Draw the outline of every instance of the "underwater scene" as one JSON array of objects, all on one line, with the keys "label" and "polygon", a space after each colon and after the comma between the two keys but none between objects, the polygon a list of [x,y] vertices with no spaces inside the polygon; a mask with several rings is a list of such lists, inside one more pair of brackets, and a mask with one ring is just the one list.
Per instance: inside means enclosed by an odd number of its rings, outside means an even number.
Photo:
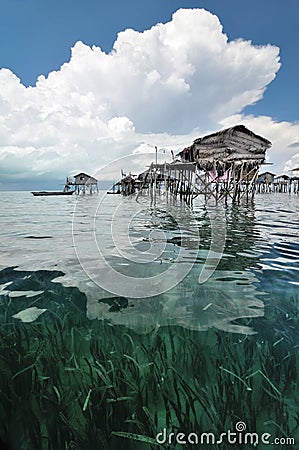
[{"label": "underwater scene", "polygon": [[199,200],[191,208],[165,199],[154,204],[145,196],[138,199],[105,194],[63,197],[32,197],[31,192],[1,192],[0,197],[0,323],[1,341],[0,364],[0,449],[23,450],[78,450],[233,449],[299,448],[298,329],[299,286],[299,196],[275,193],[257,195],[252,203],[223,206],[216,211]]}]

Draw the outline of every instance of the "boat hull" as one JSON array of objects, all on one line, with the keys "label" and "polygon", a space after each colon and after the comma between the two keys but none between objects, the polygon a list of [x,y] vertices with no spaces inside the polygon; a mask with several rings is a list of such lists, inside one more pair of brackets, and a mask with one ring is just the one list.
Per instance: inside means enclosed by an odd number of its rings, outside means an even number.
[{"label": "boat hull", "polygon": [[31,193],[35,196],[49,196],[66,195],[71,195],[76,191],[70,191],[66,192],[60,191],[34,191]]}]

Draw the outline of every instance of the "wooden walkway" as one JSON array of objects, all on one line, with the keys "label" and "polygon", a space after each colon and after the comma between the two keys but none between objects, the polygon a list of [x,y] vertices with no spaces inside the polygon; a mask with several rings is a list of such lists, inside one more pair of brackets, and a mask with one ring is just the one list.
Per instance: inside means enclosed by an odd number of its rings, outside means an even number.
[{"label": "wooden walkway", "polygon": [[191,205],[195,198],[202,196],[205,203],[210,203],[229,202],[236,203],[252,201],[256,192],[260,193],[269,192],[299,192],[299,177],[294,177],[287,182],[283,177],[277,183],[259,182],[258,175],[261,165],[266,164],[266,150],[272,146],[271,142],[264,138],[255,134],[242,125],[232,127],[195,140],[191,146],[186,148],[177,155],[180,158],[170,163],[153,163],[142,173],[135,177],[130,175],[123,178],[118,184],[123,195],[130,195],[137,192],[137,199],[143,193],[148,192],[152,197],[156,197],[160,193],[177,198]]}]

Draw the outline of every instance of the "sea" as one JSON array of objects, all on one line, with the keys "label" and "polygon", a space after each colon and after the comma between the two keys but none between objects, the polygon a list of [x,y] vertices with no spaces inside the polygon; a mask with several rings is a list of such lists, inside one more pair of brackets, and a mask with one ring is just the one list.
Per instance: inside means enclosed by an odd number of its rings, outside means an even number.
[{"label": "sea", "polygon": [[185,448],[230,449],[265,448],[272,443],[277,448],[299,448],[298,335],[299,277],[299,196],[295,194],[271,193],[257,194],[252,202],[230,205],[207,206],[202,199],[197,199],[191,208],[158,192],[154,199],[146,195],[125,197],[101,191],[97,194],[37,197],[27,192],[0,192],[0,318],[1,340],[0,373],[0,448],[40,450],[47,449],[116,449]]}]

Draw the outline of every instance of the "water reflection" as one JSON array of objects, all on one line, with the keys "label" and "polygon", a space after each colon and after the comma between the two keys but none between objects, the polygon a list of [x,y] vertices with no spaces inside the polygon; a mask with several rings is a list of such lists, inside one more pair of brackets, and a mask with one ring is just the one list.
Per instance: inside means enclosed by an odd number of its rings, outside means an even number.
[{"label": "water reflection", "polygon": [[[117,196],[107,196],[107,201],[95,220],[95,232],[88,227],[93,213],[101,197],[78,198],[76,227],[73,232],[81,236],[86,259],[93,267],[96,277],[105,277],[94,250],[96,245],[95,238],[99,238],[107,259],[116,270],[127,276],[136,278],[136,288],[138,288],[138,278],[150,277],[161,274],[166,287],[169,267],[176,265],[178,275],[183,265],[191,262],[192,269],[185,279],[160,295],[136,299],[126,295],[115,296],[96,285],[84,272],[75,254],[71,228],[74,203],[60,201],[49,209],[49,202],[40,202],[39,208],[32,207],[32,198],[24,194],[15,213],[11,209],[11,203],[3,204],[3,216],[8,223],[2,228],[2,267],[16,267],[10,278],[5,277],[0,280],[0,297],[8,297],[13,305],[12,315],[31,307],[48,309],[49,291],[55,292],[57,302],[64,303],[69,294],[69,288],[78,288],[82,294],[80,313],[91,319],[106,319],[115,324],[123,324],[139,332],[143,333],[165,325],[178,325],[189,329],[204,330],[212,327],[223,330],[249,334],[254,332],[254,320],[250,325],[247,320],[264,315],[263,304],[276,303],[278,298],[294,298],[298,289],[298,270],[299,254],[298,233],[299,221],[297,213],[298,198],[260,196],[255,205],[229,207],[225,210],[227,235],[224,254],[217,269],[212,278],[202,285],[198,284],[198,277],[207,257],[211,239],[211,229],[208,211],[201,205],[195,205],[190,229],[190,214],[180,206],[161,204],[155,209],[145,204],[138,216],[129,215],[135,200],[130,198],[124,200]],[[119,214],[118,231],[122,249],[126,250],[129,236],[130,253],[136,248],[139,253],[145,252],[153,245],[164,250],[160,256],[142,264],[129,260],[115,248],[113,240],[109,236],[111,229],[111,217],[117,207]],[[122,229],[122,219],[132,218],[128,232]],[[41,280],[33,288],[29,280],[42,273]],[[178,256],[182,249],[180,264],[176,264]],[[53,286],[60,287],[60,298]],[[288,209],[282,208],[288,198]],[[51,274],[51,289],[49,285],[49,276],[43,273]],[[179,222],[183,231],[183,237],[179,229]],[[47,311],[40,317],[47,318]],[[23,269],[24,278],[19,276]],[[123,285],[117,286],[121,292]],[[12,213],[14,218],[10,226]]]},{"label": "water reflection", "polygon": [[[195,330],[202,331],[212,328],[252,335],[255,331],[241,320],[264,316],[263,292],[253,269],[257,267],[257,261],[261,253],[257,243],[261,239],[256,223],[254,207],[232,207],[226,209],[227,239],[224,255],[217,270],[209,280],[203,284],[198,284],[198,276],[206,260],[211,240],[211,226],[208,213],[204,206],[200,205],[194,209],[193,217],[196,221],[200,236],[189,232],[187,239],[182,240],[175,227],[170,231],[167,209],[159,210],[154,216],[154,226],[168,234],[164,253],[159,262],[146,267],[135,264],[126,264],[122,258],[109,257],[110,264],[118,264],[127,275],[137,277],[152,276],[156,273],[167,269],[168,265],[172,264],[171,257],[175,255],[179,247],[184,247],[184,257],[188,259],[196,251],[195,263],[187,277],[172,289],[158,296],[145,298],[113,297],[106,292],[88,293],[87,316],[92,319],[108,319],[114,324],[125,325],[138,332],[145,333],[166,325],[173,325]],[[153,215],[152,209],[148,214],[144,210],[142,219],[134,228],[134,238],[146,243],[146,233]]]},{"label": "water reflection", "polygon": [[[210,328],[214,328],[226,331],[247,334],[255,334],[254,330],[249,326],[236,322],[244,318],[260,317],[264,315],[264,303],[257,297],[261,294],[252,284],[255,280],[254,275],[239,272],[237,279],[232,281],[229,277],[233,274],[221,271],[221,279],[213,279],[204,284],[189,288],[180,286],[176,289],[162,295],[145,299],[129,299],[122,297],[107,297],[97,300],[88,302],[88,314],[89,318],[108,319],[114,324],[125,325],[139,333],[146,333],[157,329],[162,326],[170,325],[181,326],[185,328],[200,331],[204,331]],[[223,290],[223,280],[228,274],[227,281],[228,285],[227,290]]]}]

